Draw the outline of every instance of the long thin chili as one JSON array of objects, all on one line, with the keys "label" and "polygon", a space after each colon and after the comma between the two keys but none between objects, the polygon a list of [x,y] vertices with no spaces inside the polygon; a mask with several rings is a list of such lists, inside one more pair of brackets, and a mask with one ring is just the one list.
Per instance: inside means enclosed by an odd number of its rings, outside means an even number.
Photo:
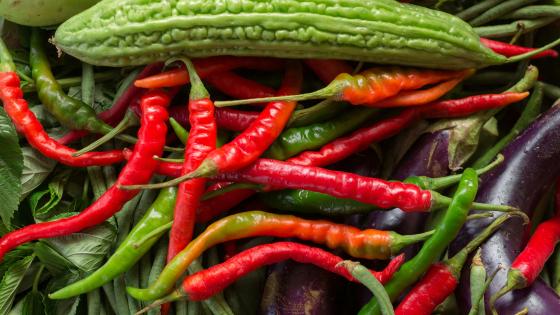
[{"label": "long thin chili", "polygon": [[[189,98],[188,107],[190,115],[190,122],[191,128],[186,147],[184,156],[185,158],[182,169],[182,174],[187,174],[197,168],[212,150],[215,150],[216,146],[217,131],[214,116],[214,107],[209,95],[197,74],[190,60],[184,60],[191,80],[191,90]],[[177,199],[174,212],[174,219],[170,234],[167,260],[169,261],[191,241],[193,233],[197,209],[206,184],[206,178],[198,178],[184,182],[179,185]]]},{"label": "long thin chili", "polygon": [[415,69],[392,67],[387,67],[383,68],[371,68],[359,74],[353,75],[346,73],[340,74],[329,84],[324,88],[314,92],[304,94],[265,98],[257,98],[251,99],[216,102],[216,106],[220,107],[225,106],[239,105],[275,101],[297,101],[328,98],[335,100],[343,100],[355,105],[360,105],[375,106],[377,102],[395,96],[404,91],[415,90],[427,85],[441,82],[449,80],[464,78],[472,73],[472,70],[454,71],[421,70]]},{"label": "long thin chili", "polygon": [[174,258],[164,269],[157,280],[145,289],[127,288],[129,294],[138,299],[149,300],[160,298],[171,291],[174,285],[193,260],[200,256],[206,249],[223,242],[244,238],[258,236],[293,237],[325,245],[330,248],[341,248],[353,257],[373,259],[374,258],[385,259],[396,253],[405,246],[421,241],[430,236],[431,232],[415,235],[401,235],[390,231],[368,230],[360,230],[354,227],[321,220],[306,220],[294,216],[273,214],[260,211],[252,211],[231,215],[213,223]]},{"label": "long thin chili", "polygon": [[[154,155],[162,155],[167,128],[165,123],[168,117],[166,109],[170,101],[167,95],[161,91],[154,90],[146,94],[142,100],[142,113],[141,126],[138,132],[138,141],[128,162],[121,171],[115,185],[110,188],[96,201],[77,215],[53,221],[32,224],[4,235],[0,240],[0,259],[10,250],[29,241],[45,238],[67,235],[101,223],[120,210],[125,203],[137,194],[138,190],[120,190],[119,186],[149,182],[158,164],[153,158]],[[17,83],[19,88],[19,81],[14,73],[3,73],[4,77],[0,81],[4,82],[5,77],[11,77],[11,81]],[[8,88],[0,89],[0,96],[4,100]],[[20,99],[17,103],[26,103]],[[5,106],[11,104],[5,102]]]}]

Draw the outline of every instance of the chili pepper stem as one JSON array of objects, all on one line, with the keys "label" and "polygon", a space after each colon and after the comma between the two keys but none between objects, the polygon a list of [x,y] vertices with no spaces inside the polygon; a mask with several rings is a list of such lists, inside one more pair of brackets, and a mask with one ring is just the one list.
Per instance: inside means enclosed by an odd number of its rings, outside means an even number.
[{"label": "chili pepper stem", "polygon": [[[109,141],[120,133],[132,126],[137,125],[138,121],[135,114],[131,111],[128,111],[124,118],[123,118],[120,123],[100,138],[80,150],[75,152],[72,156],[77,157],[94,150],[103,144]],[[131,137],[135,141],[132,143],[136,142],[137,138]],[[129,140],[128,138],[125,139]]]},{"label": "chili pepper stem", "polygon": [[552,48],[560,44],[560,38],[559,38],[554,41],[546,45],[532,51],[523,54],[508,58],[506,62],[504,63],[512,63],[520,61],[531,57],[540,53],[544,51]]},{"label": "chili pepper stem", "polygon": [[[406,182],[416,183],[420,183],[422,188],[426,189],[435,190],[443,189],[455,184],[458,183],[461,177],[461,174],[454,175],[446,176],[444,177],[434,178],[423,176],[415,176],[407,178]],[[493,169],[504,161],[504,157],[502,154],[498,154],[493,162],[481,168],[476,170],[477,175],[482,175]]]},{"label": "chili pepper stem", "polygon": [[380,306],[381,310],[384,315],[395,315],[394,310],[390,299],[382,284],[372,275],[370,271],[358,262],[348,261],[341,261],[338,265],[342,266],[348,270],[353,277],[359,281],[369,289],[373,294],[377,300]]},{"label": "chili pepper stem", "polygon": [[172,58],[166,62],[166,65],[176,61],[180,61],[184,63],[188,71],[191,83],[191,88],[190,92],[189,99],[194,100],[208,98],[209,94],[205,87],[200,78],[196,73],[195,67],[191,60],[187,58]]},{"label": "chili pepper stem", "polygon": [[196,170],[190,173],[173,179],[168,181],[154,184],[140,185],[127,185],[119,186],[119,189],[127,190],[148,189],[158,189],[175,186],[183,182],[194,178],[207,177],[212,176],[217,174],[218,168],[212,160],[206,159],[200,165]]},{"label": "chili pepper stem", "polygon": [[232,106],[252,104],[259,103],[266,103],[278,101],[301,101],[319,99],[323,99],[332,97],[336,96],[336,91],[340,89],[339,82],[334,82],[319,90],[313,92],[295,95],[276,96],[274,97],[256,98],[239,100],[223,101],[216,101],[215,104],[216,107],[227,107]]},{"label": "chili pepper stem", "polygon": [[426,240],[427,239],[433,235],[435,231],[431,230],[426,232],[415,234],[405,235],[401,235],[397,240],[396,238],[393,242],[394,252],[398,252],[403,248],[411,244]]},{"label": "chili pepper stem", "polygon": [[511,291],[517,289],[523,288],[527,286],[527,281],[523,275],[518,269],[510,268],[508,272],[506,284],[495,294],[490,298],[489,304],[493,315],[497,315],[498,314],[495,308],[495,302],[501,297]]},{"label": "chili pepper stem", "polygon": [[[506,205],[501,205],[473,202],[471,208],[473,210],[495,211],[500,212],[512,212],[519,211],[519,209],[515,207]],[[452,199],[448,197],[444,196],[439,193],[435,191],[431,190],[432,198],[432,203],[430,209],[427,211],[431,211],[447,207],[450,205]]]},{"label": "chili pepper stem", "polygon": [[182,292],[182,288],[179,288],[174,291],[165,297],[161,299],[159,299],[155,301],[151,304],[134,314],[137,315],[147,313],[147,312],[164,304],[170,303],[176,301],[186,298],[186,293]]}]

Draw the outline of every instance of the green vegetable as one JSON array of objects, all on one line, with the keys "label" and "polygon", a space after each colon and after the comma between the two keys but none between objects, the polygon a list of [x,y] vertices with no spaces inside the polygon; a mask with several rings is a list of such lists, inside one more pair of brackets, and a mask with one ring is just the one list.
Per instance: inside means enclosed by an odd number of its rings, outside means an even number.
[{"label": "green vegetable", "polygon": [[64,51],[82,60],[96,65],[117,66],[141,65],[177,56],[202,57],[217,55],[263,56],[293,58],[335,58],[374,62],[378,63],[454,69],[459,68],[479,67],[506,62],[506,58],[493,52],[481,44],[478,37],[467,23],[449,14],[418,6],[404,4],[391,0],[349,0],[345,1],[319,0],[300,1],[290,0],[259,1],[255,0],[208,1],[182,0],[171,2],[166,1],[126,0],[120,1],[106,0],[61,24],[55,35],[55,44]]},{"label": "green vegetable", "polygon": [[60,23],[74,15],[90,7],[100,0],[58,0],[54,1],[50,0],[5,0],[0,2],[0,13],[5,19],[22,25],[35,26],[46,26]]}]

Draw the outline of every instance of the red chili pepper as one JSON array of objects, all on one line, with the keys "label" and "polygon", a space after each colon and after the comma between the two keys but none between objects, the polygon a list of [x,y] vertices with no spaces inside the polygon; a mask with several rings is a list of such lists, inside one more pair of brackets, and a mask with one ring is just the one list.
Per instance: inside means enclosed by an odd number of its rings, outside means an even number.
[{"label": "red chili pepper", "polygon": [[50,158],[58,161],[66,165],[77,167],[82,167],[98,165],[110,165],[121,161],[125,158],[121,150],[114,150],[103,152],[89,152],[77,157],[72,156],[77,150],[66,147],[50,137],[45,131],[39,121],[34,114],[29,108],[27,103],[23,98],[23,93],[20,87],[20,81],[16,73],[12,72],[0,72],[0,98],[4,104],[4,109],[13,122],[19,132],[23,133],[29,143],[44,155]]},{"label": "red chili pepper", "polygon": [[[117,186],[126,185],[148,183],[157,167],[158,163],[153,157],[161,155],[164,147],[167,128],[165,123],[168,117],[166,109],[170,99],[166,94],[160,91],[151,91],[142,98],[142,113],[141,126],[138,132],[138,141],[134,147],[131,157],[120,173],[115,185],[110,188],[94,203],[77,215],[53,221],[34,224],[29,225],[5,235],[0,239],[0,260],[6,252],[20,245],[33,240],[67,235],[101,223],[109,218],[121,209],[123,205],[137,194],[138,190],[121,190]],[[10,82],[20,84],[14,73],[3,74],[1,82],[5,83],[8,76]],[[12,88],[0,89],[2,96],[11,94],[5,91],[14,89]],[[17,103],[24,103],[20,98]]]},{"label": "red chili pepper", "polygon": [[[484,38],[480,38],[481,43],[495,52],[508,57],[520,55],[529,52],[533,51],[537,48],[529,48],[492,40]],[[536,55],[531,57],[531,59],[534,59],[546,57],[558,58],[558,52],[552,49],[548,49]]]},{"label": "red chili pepper", "polygon": [[[263,110],[255,121],[243,132],[230,142],[218,149],[211,152],[197,170],[189,174],[208,175],[237,170],[250,164],[258,158],[272,143],[278,136],[283,129],[290,117],[295,107],[296,102],[270,102]],[[297,63],[295,63],[288,67],[281,87],[278,93],[281,95],[297,93],[301,87],[302,79],[301,69]]]},{"label": "red chili pepper", "polygon": [[424,105],[417,108],[425,118],[446,118],[467,116],[480,111],[498,108],[520,101],[526,98],[530,94],[527,92],[516,93],[510,92],[498,94],[490,94],[476,95],[454,100],[444,100]]},{"label": "red chili pepper", "polygon": [[493,222],[482,232],[453,257],[445,261],[432,264],[422,279],[412,288],[401,302],[395,311],[395,315],[430,315],[438,305],[442,303],[445,299],[453,293],[458,283],[462,268],[471,252],[475,250],[507,220],[515,216],[521,216],[528,224],[528,218],[523,212],[512,212],[499,217]]},{"label": "red chili pepper", "polygon": [[[205,78],[210,75],[239,68],[244,68],[258,70],[278,70],[283,68],[284,62],[279,59],[255,57],[244,57],[222,56],[213,57],[198,59],[193,61],[197,72],[201,78]],[[167,71],[135,82],[135,86],[143,88],[159,88],[166,87],[181,86],[190,82],[188,74],[184,67]]]},{"label": "red chili pepper", "polygon": [[226,71],[205,77],[205,81],[207,82],[219,91],[235,99],[242,99],[256,97],[267,97],[274,96],[276,93],[274,89],[267,86],[263,85],[256,81],[244,78],[230,71]]},{"label": "red chili pepper", "polygon": [[328,59],[307,59],[303,62],[319,77],[319,79],[327,84],[334,80],[339,74],[346,73],[352,73],[353,71],[352,67],[342,60]]},{"label": "red chili pepper", "polygon": [[[217,127],[214,117],[214,106],[212,101],[210,100],[209,95],[189,60],[185,60],[186,65],[191,79],[191,89],[188,107],[190,115],[190,120],[191,130],[188,139],[185,151],[185,159],[180,173],[187,174],[199,167],[199,166],[209,153],[216,148]],[[177,197],[174,212],[173,224],[170,233],[167,261],[169,261],[189,243],[192,238],[197,209],[207,181],[205,178],[197,178],[181,183],[178,188]]]},{"label": "red chili pepper", "polygon": [[[238,110],[229,108],[215,108],[215,114],[216,122],[218,127],[224,129],[234,131],[243,131],[249,127],[259,116],[259,112]],[[189,121],[188,114],[188,110],[182,106],[175,106],[170,108],[169,113],[170,117],[172,117],[183,126],[188,125]]]},{"label": "red chili pepper", "polygon": [[229,210],[236,205],[240,204],[243,201],[255,194],[255,191],[250,189],[241,189],[232,191],[201,202],[197,211],[197,222],[204,223],[209,221],[215,218],[219,215]]},{"label": "red chili pepper", "polygon": [[401,92],[395,96],[383,100],[379,102],[375,103],[374,107],[382,108],[389,107],[417,106],[429,103],[438,99],[454,88],[457,84],[461,82],[462,78],[445,81],[425,90],[405,91]]},{"label": "red chili pepper", "polygon": [[[182,284],[183,293],[192,301],[197,301],[206,299],[222,291],[238,279],[246,274],[263,266],[272,264],[289,259],[302,263],[312,264],[323,269],[341,276],[350,281],[357,282],[344,267],[338,264],[343,261],[343,259],[331,253],[319,248],[291,242],[276,242],[278,243],[267,244],[256,246],[240,253],[222,263],[196,273],[185,278]],[[370,272],[382,283],[387,282],[392,276],[397,271],[404,261],[404,254],[401,254],[392,260],[383,271],[379,272],[375,271]]]},{"label": "red chili pepper", "polygon": [[503,287],[494,295],[490,299],[490,306],[494,314],[496,314],[494,307],[496,300],[507,293],[513,290],[525,288],[532,285],[543,269],[545,264],[553,253],[556,245],[560,240],[560,216],[557,215],[551,219],[539,224],[537,228],[524,249],[516,258],[508,271],[507,280]]}]

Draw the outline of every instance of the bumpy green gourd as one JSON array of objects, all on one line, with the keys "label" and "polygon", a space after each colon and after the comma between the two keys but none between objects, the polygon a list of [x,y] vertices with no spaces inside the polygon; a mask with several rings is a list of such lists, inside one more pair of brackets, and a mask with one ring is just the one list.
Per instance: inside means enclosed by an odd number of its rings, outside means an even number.
[{"label": "bumpy green gourd", "polygon": [[167,59],[176,56],[203,57],[217,55],[266,56],[290,58],[334,58],[392,64],[450,69],[480,67],[505,62],[505,57],[494,53],[479,42],[479,38],[468,24],[447,13],[389,0],[150,0],[105,0],[63,23],[58,29],[55,36],[56,45],[64,51],[82,60],[96,65],[115,66],[139,65]]}]

